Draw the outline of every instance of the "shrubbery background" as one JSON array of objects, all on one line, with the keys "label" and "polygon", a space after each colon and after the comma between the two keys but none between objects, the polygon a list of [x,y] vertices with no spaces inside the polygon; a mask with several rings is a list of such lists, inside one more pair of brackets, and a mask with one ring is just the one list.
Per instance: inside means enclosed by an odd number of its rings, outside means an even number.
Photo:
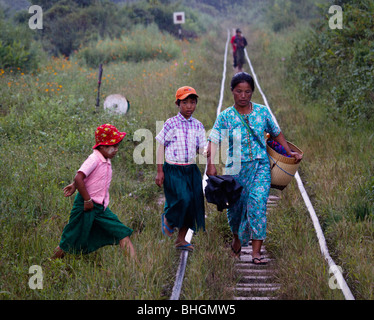
[{"label": "shrubbery background", "polygon": [[[68,57],[78,52],[80,57],[91,66],[116,60],[147,59],[156,55],[165,60],[173,58],[177,52],[172,47],[161,48],[156,45],[143,45],[153,36],[143,38],[138,32],[137,26],[157,35],[158,31],[177,37],[179,29],[172,23],[173,11],[185,11],[187,18],[183,27],[184,37],[194,38],[207,31],[217,22],[213,15],[222,14],[235,14],[243,5],[250,10],[255,7],[259,15],[266,17],[270,26],[276,32],[296,27],[300,21],[307,20],[314,21],[314,31],[296,44],[291,64],[288,69],[292,80],[300,83],[301,90],[310,97],[320,99],[332,116],[353,125],[372,120],[374,93],[374,3],[369,0],[339,0],[334,3],[342,6],[344,14],[344,29],[330,30],[326,22],[329,18],[327,10],[333,3],[329,1],[293,0],[241,0],[234,3],[226,0],[215,1],[211,0],[193,1],[188,2],[168,0],[117,1],[101,0],[31,0],[30,3],[41,5],[43,9],[44,30],[32,31],[27,27],[30,15],[25,9],[13,13],[6,5],[9,1],[2,0],[4,10],[0,11],[0,69],[20,68],[24,71],[36,69],[41,59],[45,59],[44,53],[56,56],[61,55]],[[27,1],[19,0],[11,5],[19,9],[27,7]],[[150,31],[151,25],[158,30]],[[108,48],[110,42],[113,48]]]}]

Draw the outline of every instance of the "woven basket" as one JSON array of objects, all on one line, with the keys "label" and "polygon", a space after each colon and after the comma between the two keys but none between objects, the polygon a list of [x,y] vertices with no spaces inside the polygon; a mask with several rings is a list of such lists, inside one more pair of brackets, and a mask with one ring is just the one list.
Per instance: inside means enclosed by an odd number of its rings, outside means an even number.
[{"label": "woven basket", "polygon": [[[287,186],[294,176],[298,169],[300,162],[295,164],[295,159],[293,158],[286,157],[278,153],[270,147],[268,145],[266,139],[266,144],[268,156],[269,156],[271,172],[271,187],[276,189],[283,190]],[[291,143],[287,141],[288,144],[291,150],[299,152],[300,154],[304,154],[298,147]]]}]

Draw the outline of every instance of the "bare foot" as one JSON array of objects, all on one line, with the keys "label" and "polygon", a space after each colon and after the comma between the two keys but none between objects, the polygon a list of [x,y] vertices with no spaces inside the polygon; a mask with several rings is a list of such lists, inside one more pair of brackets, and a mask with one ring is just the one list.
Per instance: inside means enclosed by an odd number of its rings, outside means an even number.
[{"label": "bare foot", "polygon": [[58,246],[57,246],[53,253],[53,256],[50,258],[54,260],[57,259],[63,258],[65,255],[64,251]]}]

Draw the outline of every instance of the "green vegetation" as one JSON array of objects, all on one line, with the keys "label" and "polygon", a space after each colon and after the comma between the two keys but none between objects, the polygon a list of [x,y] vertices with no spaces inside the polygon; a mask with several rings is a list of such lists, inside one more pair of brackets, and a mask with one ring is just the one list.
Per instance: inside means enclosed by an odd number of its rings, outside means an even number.
[{"label": "green vegetation", "polygon": [[77,56],[85,61],[86,64],[92,67],[96,67],[101,63],[107,64],[111,62],[125,62],[134,61],[136,62],[157,59],[155,60],[168,61],[178,58],[176,57],[180,55],[180,48],[175,44],[174,39],[171,35],[165,34],[164,35],[159,32],[157,25],[150,25],[146,28],[142,27],[142,26],[134,28],[131,33],[119,39],[111,40],[109,37],[104,40],[92,43],[80,50]]},{"label": "green vegetation", "polygon": [[[341,30],[328,30],[328,6],[323,6],[324,15],[311,25],[300,19],[294,26],[275,33],[272,27],[263,21],[245,31],[252,39],[249,50],[263,89],[287,138],[301,148],[305,152],[299,171],[324,231],[330,252],[337,265],[341,266],[345,277],[356,299],[373,299],[374,224],[373,187],[373,149],[368,146],[373,142],[372,117],[364,110],[372,110],[373,102],[369,99],[351,106],[356,112],[340,113],[336,103],[338,87],[349,91],[351,95],[341,102],[346,105],[354,99],[371,96],[373,86],[367,88],[367,75],[356,62],[354,50],[364,38],[355,29],[355,25],[369,23],[365,20],[344,21],[345,27]],[[329,289],[328,282],[332,275],[326,266],[315,259],[321,256],[309,215],[295,181],[281,194],[282,198],[278,208],[269,214],[269,233],[268,246],[275,255],[278,262],[278,276],[282,286],[282,298],[287,299],[342,299],[341,291]],[[327,50],[327,46],[333,46],[347,55],[333,57]],[[352,4],[343,8],[347,11],[345,17],[351,17],[349,10],[364,12]],[[373,68],[369,59],[371,52],[363,55],[367,64],[363,63],[362,68]],[[346,67],[354,71],[357,81],[349,81]],[[325,46],[319,47],[319,39],[326,39]],[[369,38],[367,43],[372,52],[373,44]],[[316,23],[322,28],[317,30],[312,26]],[[364,32],[371,34],[373,25]],[[350,45],[341,44],[349,39]],[[363,94],[359,96],[356,90],[360,90]],[[313,79],[318,79],[312,86]]]},{"label": "green vegetation", "polygon": [[[228,6],[231,1],[168,1],[57,1],[45,1],[45,31],[25,29],[30,14],[21,11],[11,15],[7,10],[1,15],[0,56],[0,142],[0,227],[3,232],[0,242],[0,299],[169,299],[180,255],[175,253],[173,241],[164,237],[160,229],[160,216],[163,208],[162,191],[154,183],[155,165],[133,162],[133,150],[142,142],[132,141],[136,130],[144,128],[156,135],[156,121],[164,121],[177,113],[173,98],[177,87],[188,84],[196,88],[200,97],[195,115],[209,131],[216,116],[226,29],[240,27],[249,41],[248,51],[261,85],[286,137],[305,152],[299,171],[322,225],[331,255],[341,268],[356,299],[373,299],[374,266],[374,202],[372,113],[373,109],[373,4],[369,1],[340,1],[344,11],[344,26],[342,30],[328,29],[328,1],[244,0]],[[139,257],[139,264],[122,257],[118,247],[106,247],[86,256],[69,255],[59,262],[49,260],[67,222],[73,199],[63,197],[62,188],[71,181],[80,164],[91,152],[96,126],[109,122],[128,133],[113,163],[114,174],[111,189],[111,208],[125,224],[134,229],[133,241]],[[267,248],[276,258],[282,299],[345,299],[340,291],[329,288],[330,273],[321,255],[312,223],[295,181],[282,192],[273,192],[282,196],[279,206],[269,213]],[[216,211],[214,206],[207,204],[207,231],[193,236],[196,252],[190,254],[181,299],[230,299],[237,278],[229,251],[230,233],[225,214]],[[98,63],[105,63],[101,91],[101,104],[108,94],[121,93],[131,101],[130,114],[117,117],[96,109]],[[175,26],[170,24],[170,12],[176,9],[187,13],[187,24],[182,26],[188,39],[179,42]],[[43,290],[30,290],[28,268],[33,265],[41,265],[44,273]],[[224,107],[233,104],[227,81],[225,91]],[[229,55],[227,80],[233,74]],[[254,100],[261,103],[261,97],[256,90]]]},{"label": "green vegetation", "polygon": [[5,19],[4,12],[2,12],[0,6],[0,27],[1,31],[0,38],[0,69],[13,68],[21,68],[24,70],[36,69],[39,61],[39,56],[41,52],[32,40],[32,34],[27,26],[23,25],[11,26]]},{"label": "green vegetation", "polygon": [[[97,71],[85,66],[79,59],[55,58],[46,61],[35,74],[27,74],[20,70],[16,72],[12,69],[3,70],[0,79],[2,100],[0,129],[1,163],[8,170],[1,170],[1,228],[6,236],[1,239],[1,299],[166,299],[170,297],[179,257],[174,248],[173,240],[165,239],[160,230],[160,217],[164,202],[158,203],[163,191],[154,184],[155,165],[136,165],[133,160],[133,152],[138,143],[132,139],[137,129],[146,128],[156,135],[156,121],[164,121],[178,111],[173,102],[176,88],[188,83],[200,88],[202,98],[217,85],[220,76],[210,70],[206,48],[215,37],[208,35],[205,41],[183,42],[167,38],[168,46],[178,49],[176,56],[171,62],[155,57],[148,61],[119,63],[115,62],[104,66],[101,101],[111,93],[123,93],[132,103],[130,115],[117,117],[103,112],[95,113]],[[63,197],[62,188],[71,181],[81,162],[90,154],[96,126],[107,121],[128,132],[120,153],[113,161],[114,175],[111,188],[111,208],[125,224],[134,229],[133,241],[139,257],[139,265],[125,259],[116,247],[108,247],[88,256],[68,256],[62,261],[50,261],[53,250],[59,241],[63,227],[67,223],[73,199]],[[194,281],[184,288],[191,298],[212,299],[227,299],[231,293],[226,290],[227,281],[235,282],[230,254],[222,255],[223,240],[221,233],[225,220],[224,215],[213,212],[208,219],[209,231],[194,236],[194,242],[202,252],[189,258],[189,271],[201,275],[201,287],[194,287]],[[28,268],[34,264],[42,266],[44,274],[43,290],[31,290],[28,286]],[[215,116],[215,101],[208,102],[206,98],[195,115],[209,127]],[[154,39],[163,39],[162,34],[154,35]],[[207,266],[205,272],[200,272],[201,265]],[[204,282],[209,277],[212,281]],[[222,52],[216,55],[221,58]]]},{"label": "green vegetation", "polygon": [[[320,97],[322,102],[329,108],[329,113],[334,117],[343,117],[343,122],[358,125],[364,120],[372,121],[374,108],[374,30],[374,2],[367,0],[363,1],[352,0],[342,1],[344,16],[344,28],[331,30],[325,20],[321,20],[316,24],[315,28],[307,39],[297,46],[289,69],[293,70],[294,76],[300,82],[303,92],[314,98]],[[327,8],[323,7],[326,13]]]}]

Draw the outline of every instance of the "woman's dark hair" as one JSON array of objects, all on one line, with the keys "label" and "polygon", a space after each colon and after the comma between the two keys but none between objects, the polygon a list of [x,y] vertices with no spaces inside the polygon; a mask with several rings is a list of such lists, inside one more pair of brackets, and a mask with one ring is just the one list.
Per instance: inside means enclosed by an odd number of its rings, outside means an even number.
[{"label": "woman's dark hair", "polygon": [[234,75],[231,81],[231,90],[235,90],[233,89],[240,83],[247,82],[250,86],[253,92],[255,89],[254,81],[252,77],[252,76],[245,72],[241,72]]}]

